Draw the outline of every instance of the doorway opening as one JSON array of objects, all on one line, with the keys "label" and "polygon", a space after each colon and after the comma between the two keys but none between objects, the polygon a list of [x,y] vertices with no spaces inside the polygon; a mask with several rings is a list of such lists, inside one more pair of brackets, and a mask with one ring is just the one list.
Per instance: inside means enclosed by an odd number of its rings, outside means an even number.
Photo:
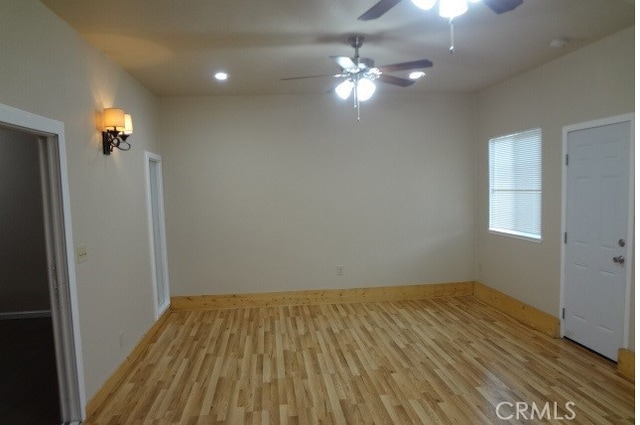
[{"label": "doorway opening", "polygon": [[167,253],[164,208],[163,186],[162,173],[162,160],[161,156],[149,152],[145,152],[145,163],[147,186],[147,211],[149,226],[153,287],[155,304],[155,318],[156,320],[166,311],[170,304]]},{"label": "doorway opening", "polygon": [[[24,385],[19,392],[16,387],[5,389],[13,398],[0,399],[0,423],[44,423],[79,424],[84,416],[84,398],[75,275],[68,261],[73,257],[65,150],[64,127],[62,123],[0,104],[0,136],[3,146],[16,153],[12,158],[22,158],[11,166],[3,166],[3,179],[18,179],[14,184],[0,188],[3,198],[0,218],[4,231],[15,232],[3,236],[1,243],[6,244],[3,250],[13,256],[11,275],[5,274],[3,278],[12,294],[0,308],[5,312],[0,329],[13,344],[5,344],[3,359],[16,361],[12,373],[32,364],[27,374],[17,374],[13,385]],[[20,193],[30,200],[23,202],[17,199]],[[26,174],[18,174],[22,166],[27,167]]]}]

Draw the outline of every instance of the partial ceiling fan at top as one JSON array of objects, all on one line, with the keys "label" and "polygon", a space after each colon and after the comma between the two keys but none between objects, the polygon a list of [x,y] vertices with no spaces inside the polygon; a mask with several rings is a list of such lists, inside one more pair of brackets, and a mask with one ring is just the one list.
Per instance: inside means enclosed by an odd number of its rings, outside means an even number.
[{"label": "partial ceiling fan at top", "polygon": [[[439,15],[444,18],[449,19],[451,41],[449,50],[452,54],[455,50],[454,41],[454,19],[462,15],[467,12],[469,4],[477,3],[482,1],[497,14],[501,14],[513,10],[524,2],[522,0],[411,0],[417,7],[423,10],[431,10],[438,2],[439,8]],[[381,0],[357,19],[365,21],[376,19],[380,17],[403,0]]]},{"label": "partial ceiling fan at top", "polygon": [[[441,17],[452,19],[465,13],[468,9],[468,3],[474,3],[483,2],[498,15],[512,10],[522,4],[523,0],[411,0],[415,5],[424,10],[430,10],[439,1],[439,12]],[[381,0],[364,13],[357,19],[365,21],[376,19],[382,16],[392,8],[403,0]]]},{"label": "partial ceiling fan at top", "polygon": [[[444,18],[452,19],[465,13],[468,9],[468,3],[477,3],[481,0],[441,0],[439,3],[439,15]],[[412,0],[414,5],[423,10],[431,10],[435,5],[438,0]]]}]

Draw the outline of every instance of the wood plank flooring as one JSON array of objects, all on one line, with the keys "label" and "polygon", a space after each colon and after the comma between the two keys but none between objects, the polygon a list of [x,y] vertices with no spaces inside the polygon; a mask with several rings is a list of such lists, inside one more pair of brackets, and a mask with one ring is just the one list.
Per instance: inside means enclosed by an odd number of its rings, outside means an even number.
[{"label": "wood plank flooring", "polygon": [[419,424],[576,423],[617,424],[634,423],[634,384],[616,373],[615,364],[569,341],[549,338],[514,321],[471,296],[412,301],[247,308],[172,313],[139,363],[86,425],[145,424]]}]

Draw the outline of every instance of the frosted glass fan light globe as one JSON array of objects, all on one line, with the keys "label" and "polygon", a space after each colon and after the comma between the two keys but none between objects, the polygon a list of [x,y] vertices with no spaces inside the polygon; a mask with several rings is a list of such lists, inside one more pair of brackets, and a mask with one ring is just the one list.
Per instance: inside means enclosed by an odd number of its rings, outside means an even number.
[{"label": "frosted glass fan light globe", "polygon": [[359,101],[365,101],[370,99],[373,95],[376,89],[375,84],[370,80],[365,78],[358,81],[357,92]]},{"label": "frosted glass fan light globe", "polygon": [[337,86],[336,86],[334,90],[337,95],[342,99],[345,100],[349,97],[354,86],[354,83],[350,80],[345,80]]},{"label": "frosted glass fan light globe", "polygon": [[439,9],[439,15],[444,18],[454,18],[463,14],[468,10],[467,0],[440,0]]},{"label": "frosted glass fan light globe", "polygon": [[412,0],[415,6],[421,9],[426,10],[430,10],[435,4],[437,0]]}]

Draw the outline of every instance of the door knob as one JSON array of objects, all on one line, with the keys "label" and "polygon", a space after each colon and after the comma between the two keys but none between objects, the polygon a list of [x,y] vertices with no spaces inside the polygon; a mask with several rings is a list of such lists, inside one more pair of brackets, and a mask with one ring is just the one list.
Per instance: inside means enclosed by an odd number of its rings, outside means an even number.
[{"label": "door knob", "polygon": [[625,260],[624,256],[620,255],[621,256],[613,257],[613,262],[615,263],[624,264]]}]

